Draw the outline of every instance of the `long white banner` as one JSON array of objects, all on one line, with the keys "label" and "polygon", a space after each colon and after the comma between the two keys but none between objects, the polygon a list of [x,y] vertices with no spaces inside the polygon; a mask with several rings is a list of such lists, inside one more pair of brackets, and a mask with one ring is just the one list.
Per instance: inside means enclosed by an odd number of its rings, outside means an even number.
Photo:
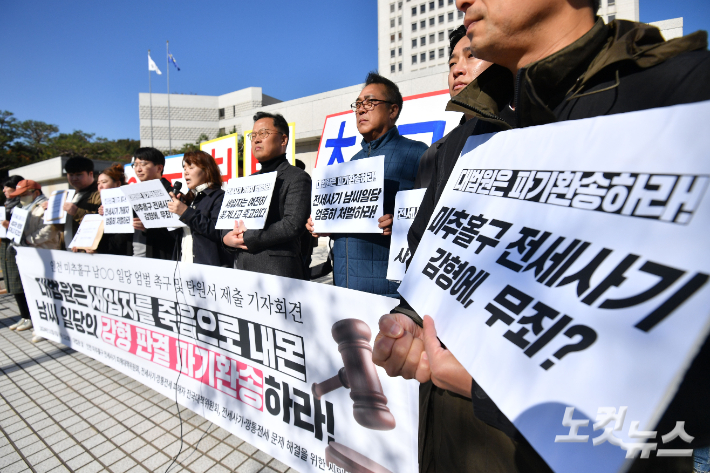
[{"label": "long white banner", "polygon": [[514,130],[470,138],[455,167],[399,290],[419,313],[434,316],[440,338],[556,472],[612,472],[624,467],[625,457],[687,455],[690,451],[669,449],[663,444],[680,432],[652,432],[710,329],[710,255],[706,238],[710,226],[709,163],[710,136],[703,128],[710,118],[710,102]]},{"label": "long white banner", "polygon": [[300,472],[354,471],[355,465],[377,465],[392,472],[417,472],[417,434],[418,384],[389,377],[371,362],[371,347],[380,317],[397,304],[395,299],[299,280],[223,268],[150,259],[18,248],[17,259],[34,326],[40,335],[73,348],[132,377],[170,398],[177,396],[180,403]]}]

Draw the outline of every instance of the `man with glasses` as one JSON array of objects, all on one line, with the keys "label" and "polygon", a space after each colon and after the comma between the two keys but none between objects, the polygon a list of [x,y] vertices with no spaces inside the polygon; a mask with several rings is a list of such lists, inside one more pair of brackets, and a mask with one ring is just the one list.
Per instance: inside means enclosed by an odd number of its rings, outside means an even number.
[{"label": "man with glasses", "polygon": [[252,153],[262,166],[258,174],[273,172],[277,173],[274,189],[264,228],[260,230],[246,228],[242,221],[236,222],[233,231],[223,231],[223,242],[227,250],[235,255],[234,268],[238,269],[299,279],[308,279],[301,252],[301,240],[310,210],[311,178],[305,171],[289,163],[286,156],[289,139],[289,130],[287,122],[282,115],[258,112],[254,116],[253,132],[248,136],[252,143]]},{"label": "man with glasses", "polygon": [[[133,256],[171,260],[176,236],[166,228],[146,229],[134,212],[133,225],[135,230],[133,238]],[[142,182],[159,179],[168,192],[172,192],[172,187],[169,181],[162,177],[165,164],[165,158],[162,152],[154,148],[146,147],[137,150],[133,158],[132,166],[138,179]]]},{"label": "man with glasses", "polygon": [[[397,298],[399,283],[387,280],[386,276],[388,263],[395,198],[397,191],[412,190],[420,157],[428,149],[424,143],[405,138],[399,134],[396,123],[402,109],[403,99],[396,84],[372,71],[367,77],[365,85],[356,101],[351,106],[355,112],[358,130],[364,138],[361,143],[362,149],[351,160],[356,160],[385,155],[384,215],[378,221],[383,234],[330,234],[333,243],[333,271],[334,285]],[[307,228],[313,234],[313,221],[309,219]]]}]

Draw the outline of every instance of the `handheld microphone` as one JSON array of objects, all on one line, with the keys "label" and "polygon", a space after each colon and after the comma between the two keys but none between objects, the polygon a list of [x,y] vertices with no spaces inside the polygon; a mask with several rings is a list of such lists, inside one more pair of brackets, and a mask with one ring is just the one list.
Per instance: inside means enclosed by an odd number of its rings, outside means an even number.
[{"label": "handheld microphone", "polygon": [[176,181],[173,186],[173,194],[177,197],[178,194],[182,186],[182,182],[178,181]]}]

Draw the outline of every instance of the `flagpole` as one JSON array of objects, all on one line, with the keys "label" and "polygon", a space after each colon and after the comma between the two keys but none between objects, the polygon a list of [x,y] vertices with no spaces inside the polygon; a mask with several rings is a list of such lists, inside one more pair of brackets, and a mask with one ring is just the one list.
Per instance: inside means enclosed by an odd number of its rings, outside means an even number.
[{"label": "flagpole", "polygon": [[169,41],[166,40],[166,57],[167,79],[168,105],[168,111],[169,133],[169,149],[171,153],[172,148],[171,141],[171,129],[170,106],[170,100],[169,77],[169,69],[170,71],[169,62]]},{"label": "flagpole", "polygon": [[[150,67],[148,71],[149,75],[149,91],[150,113],[150,118],[151,140],[151,147],[153,147],[154,146],[153,141],[153,124],[152,103],[152,93],[151,78],[151,74]],[[150,56],[150,50],[148,50],[149,58]]]}]

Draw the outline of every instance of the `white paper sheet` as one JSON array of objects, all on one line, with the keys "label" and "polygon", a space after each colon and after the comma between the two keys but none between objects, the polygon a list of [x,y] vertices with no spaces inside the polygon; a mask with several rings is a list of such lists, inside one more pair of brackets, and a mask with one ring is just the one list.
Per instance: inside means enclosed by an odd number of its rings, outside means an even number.
[{"label": "white paper sheet", "polygon": [[414,189],[407,191],[401,191],[397,193],[395,201],[395,208],[393,216],[393,224],[388,266],[387,275],[387,279],[397,281],[401,281],[405,274],[407,262],[412,258],[407,240],[407,234],[418,211],[425,193],[427,189]]}]

